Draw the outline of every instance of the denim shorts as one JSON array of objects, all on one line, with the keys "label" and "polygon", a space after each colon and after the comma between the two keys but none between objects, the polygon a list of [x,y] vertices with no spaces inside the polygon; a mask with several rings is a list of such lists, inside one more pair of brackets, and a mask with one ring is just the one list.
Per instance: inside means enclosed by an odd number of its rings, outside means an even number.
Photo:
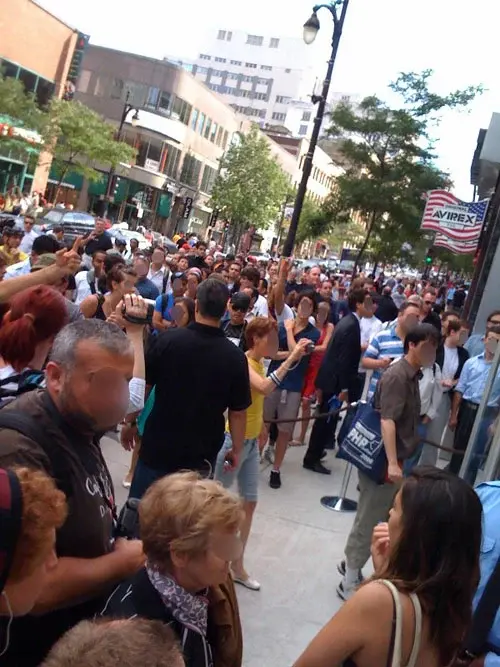
[{"label": "denim shorts", "polygon": [[258,445],[256,438],[245,440],[241,454],[237,466],[234,470],[227,470],[224,465],[226,452],[232,449],[232,441],[230,433],[226,433],[224,442],[216,461],[214,478],[223,484],[224,488],[230,488],[237,477],[239,493],[244,500],[250,502],[257,502],[258,498],[258,489],[260,469],[260,459]]}]

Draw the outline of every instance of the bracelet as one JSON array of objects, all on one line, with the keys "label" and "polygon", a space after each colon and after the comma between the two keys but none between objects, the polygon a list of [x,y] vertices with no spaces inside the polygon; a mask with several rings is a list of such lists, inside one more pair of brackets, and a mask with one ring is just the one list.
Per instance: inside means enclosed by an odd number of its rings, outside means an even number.
[{"label": "bracelet", "polygon": [[276,372],[272,372],[269,376],[269,377],[277,387],[280,383],[281,382],[278,377],[277,378]]}]

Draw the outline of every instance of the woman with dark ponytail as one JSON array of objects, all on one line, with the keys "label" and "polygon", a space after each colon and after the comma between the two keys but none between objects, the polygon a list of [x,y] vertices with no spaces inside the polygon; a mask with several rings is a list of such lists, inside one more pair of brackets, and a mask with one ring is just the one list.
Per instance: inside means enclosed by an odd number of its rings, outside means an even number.
[{"label": "woman with dark ponytail", "polygon": [[12,399],[20,393],[43,385],[44,376],[42,371],[56,335],[67,323],[68,316],[64,297],[53,288],[43,285],[22,291],[13,297],[10,304],[10,308],[4,315],[0,329],[0,407],[8,398]]}]

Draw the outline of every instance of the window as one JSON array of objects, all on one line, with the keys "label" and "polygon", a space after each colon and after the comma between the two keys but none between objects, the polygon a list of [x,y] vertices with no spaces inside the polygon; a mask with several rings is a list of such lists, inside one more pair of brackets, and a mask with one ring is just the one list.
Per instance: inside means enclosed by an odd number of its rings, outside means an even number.
[{"label": "window", "polygon": [[220,40],[226,40],[226,31],[224,30],[219,30],[218,33],[217,39]]},{"label": "window", "polygon": [[259,112],[259,117],[263,119],[266,117],[266,109],[261,109]]},{"label": "window", "polygon": [[113,78],[111,83],[110,92],[110,97],[113,99],[121,99],[123,95],[124,83],[123,79],[117,78]]},{"label": "window", "polygon": [[207,74],[208,70],[208,68],[200,66],[195,65],[194,67],[196,68],[194,74]]},{"label": "window", "polygon": [[262,46],[263,42],[263,36],[249,35],[247,37],[247,44],[252,45],[258,46]]},{"label": "window", "polygon": [[226,37],[226,41],[231,41],[232,39],[232,32],[230,31],[228,31]]},{"label": "window", "polygon": [[141,83],[133,82],[128,81],[125,87],[130,91],[129,104],[139,107],[144,107],[146,99],[149,91],[149,87]]},{"label": "window", "polygon": [[30,92],[30,93],[34,92],[37,84],[37,75],[29,71],[24,69],[20,69],[18,79],[23,82],[26,92]]},{"label": "window", "polygon": [[199,116],[197,132],[201,135],[202,135],[204,127],[206,117],[204,113],[200,112]]},{"label": "window", "polygon": [[38,84],[36,92],[36,96],[37,102],[40,107],[44,107],[47,105],[54,94],[55,90],[55,84],[45,79],[39,78]]},{"label": "window", "polygon": [[83,93],[87,93],[88,91],[90,81],[92,72],[88,70],[82,70],[78,78],[77,85],[77,91]]},{"label": "window", "polygon": [[228,139],[229,136],[228,131],[224,130],[224,132],[222,142],[222,147],[225,151],[227,145]]},{"label": "window", "polygon": [[287,68],[286,70],[285,68],[285,73],[289,74],[290,72],[291,74],[291,69]]},{"label": "window", "polygon": [[158,103],[157,108],[158,112],[166,115],[170,115],[172,103],[172,94],[165,91],[161,91],[160,94]]},{"label": "window", "polygon": [[212,120],[209,118],[207,118],[207,122],[206,122],[204,134],[203,133],[204,138],[208,139],[210,134],[212,124]]},{"label": "window", "polygon": [[195,108],[192,113],[190,126],[192,130],[196,130],[198,119],[199,114],[199,110]]},{"label": "window", "polygon": [[172,109],[172,113],[178,116],[179,120],[186,125],[188,125],[192,110],[192,106],[185,101],[175,95],[175,98]]},{"label": "window", "polygon": [[148,93],[146,100],[145,107],[155,109],[157,108],[160,97],[160,89],[155,87],[150,87]]},{"label": "window", "polygon": [[276,96],[276,103],[281,104],[287,104],[289,103],[291,98],[286,96]]},{"label": "window", "polygon": [[263,85],[268,85],[268,84],[270,80],[268,79],[262,78],[258,78],[257,81],[258,84]]},{"label": "window", "polygon": [[186,154],[184,159],[180,176],[179,180],[183,183],[197,188],[198,186],[202,163],[191,155]]},{"label": "window", "polygon": [[218,124],[214,122],[212,125],[210,136],[209,138],[212,143],[215,143],[218,126]]},{"label": "window", "polygon": [[274,120],[283,122],[286,118],[286,114],[285,113],[281,113],[275,112],[272,115],[272,119]]},{"label": "window", "polygon": [[302,117],[302,121],[304,121],[309,122],[311,119],[311,112],[309,111],[304,111]]},{"label": "window", "polygon": [[220,125],[217,132],[216,145],[219,146],[221,145],[221,143],[223,135],[223,129]]},{"label": "window", "polygon": [[240,61],[234,60],[230,60],[230,63],[231,65],[240,66],[242,65],[242,62]]},{"label": "window", "polygon": [[17,78],[20,69],[19,66],[7,60],[2,60],[4,61],[0,61],[0,69],[2,74],[7,78]]},{"label": "window", "polygon": [[213,188],[217,175],[217,170],[205,164],[201,183],[200,190],[208,194],[210,194]]},{"label": "window", "polygon": [[200,54],[200,59],[203,60],[211,60],[211,56],[206,54]]},{"label": "window", "polygon": [[215,62],[224,63],[226,63],[226,58],[219,57],[215,57]]},{"label": "window", "polygon": [[241,76],[235,73],[228,73],[227,78],[229,80],[236,80]]},{"label": "window", "polygon": [[272,71],[272,66],[262,65],[260,66],[261,70],[268,71]]},{"label": "window", "polygon": [[302,136],[306,135],[308,130],[308,126],[306,125],[300,125],[299,131],[299,135]]},{"label": "window", "polygon": [[269,47],[272,48],[278,48],[279,46],[279,42],[280,42],[279,38],[271,38],[270,41]]},{"label": "window", "polygon": [[253,63],[250,63],[246,62],[245,65],[246,67],[251,68],[257,68],[257,64]]},{"label": "window", "polygon": [[211,75],[213,76],[217,76],[221,77],[223,75],[223,71],[216,69],[212,69],[211,71]]},{"label": "window", "polygon": [[245,82],[250,83],[253,81],[253,77],[245,75],[244,74],[241,78],[241,81]]}]

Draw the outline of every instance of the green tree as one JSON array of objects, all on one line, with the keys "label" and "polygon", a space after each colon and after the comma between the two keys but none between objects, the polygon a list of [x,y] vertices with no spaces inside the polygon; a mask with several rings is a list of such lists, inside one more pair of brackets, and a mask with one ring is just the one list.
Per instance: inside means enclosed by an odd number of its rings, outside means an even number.
[{"label": "green tree", "polygon": [[100,180],[103,174],[95,168],[95,164],[116,167],[120,162],[131,163],[135,158],[136,150],[124,142],[115,140],[116,127],[107,122],[96,112],[76,100],[71,102],[56,99],[52,99],[49,110],[50,121],[46,126],[44,135],[45,145],[48,151],[52,154],[53,162],[59,181],[59,185],[56,189],[56,196],[60,185],[68,172],[72,171],[82,175],[92,181]]},{"label": "green tree", "polygon": [[234,241],[251,226],[262,229],[268,228],[271,224],[275,224],[290,186],[288,179],[283,171],[272,155],[268,140],[260,134],[257,127],[253,126],[249,134],[239,134],[236,142],[232,144],[220,162],[220,169],[211,194],[211,205],[220,211],[220,215],[231,223],[232,237]]},{"label": "green tree", "polygon": [[[43,133],[48,120],[48,114],[37,105],[35,96],[31,93],[27,93],[22,82],[10,77],[5,77],[0,73],[0,123],[34,132]],[[15,136],[1,132],[0,137],[0,153],[4,155],[12,151],[18,159],[26,160],[26,151],[32,150],[30,144],[25,135]]]},{"label": "green tree", "polygon": [[331,114],[332,123],[327,133],[340,141],[341,151],[347,164],[345,173],[335,180],[340,210],[357,210],[366,221],[366,233],[357,258],[356,265],[370,247],[383,262],[399,258],[403,243],[415,244],[420,234],[419,229],[425,203],[421,195],[427,190],[451,186],[448,176],[436,169],[432,130],[443,111],[466,106],[483,89],[479,86],[466,88],[443,96],[430,92],[429,87],[432,70],[427,70],[421,73],[402,73],[389,88],[402,99],[401,108],[393,108],[375,96],[365,98],[357,108],[344,104],[339,105]]}]

